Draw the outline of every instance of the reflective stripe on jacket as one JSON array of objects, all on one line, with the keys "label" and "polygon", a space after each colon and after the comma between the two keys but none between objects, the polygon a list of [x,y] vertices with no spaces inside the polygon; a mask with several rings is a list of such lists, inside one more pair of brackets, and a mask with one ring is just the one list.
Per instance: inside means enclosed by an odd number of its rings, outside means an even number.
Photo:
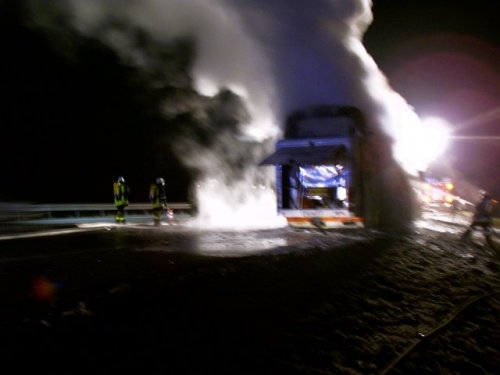
[{"label": "reflective stripe on jacket", "polygon": [[118,182],[114,182],[113,186],[114,194],[114,202],[115,206],[119,206],[128,205],[128,194],[126,185],[123,183]]},{"label": "reflective stripe on jacket", "polygon": [[166,205],[166,198],[164,189],[163,185],[159,185],[154,183],[150,186],[149,198],[152,204],[153,209],[154,208],[158,208],[165,207]]}]

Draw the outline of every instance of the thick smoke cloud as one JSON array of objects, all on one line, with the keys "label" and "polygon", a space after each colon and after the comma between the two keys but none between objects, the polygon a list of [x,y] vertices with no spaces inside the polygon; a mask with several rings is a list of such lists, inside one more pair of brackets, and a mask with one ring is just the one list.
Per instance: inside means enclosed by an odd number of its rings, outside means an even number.
[{"label": "thick smoke cloud", "polygon": [[[394,139],[401,139],[401,133],[409,127],[419,125],[419,119],[403,98],[391,89],[385,77],[362,44],[362,36],[372,21],[371,0],[322,0],[312,3],[305,0],[295,0],[292,5],[284,0],[271,1],[255,0],[250,2],[241,0],[226,0],[237,9],[239,14],[245,22],[248,32],[256,38],[267,53],[276,83],[277,97],[275,108],[281,121],[286,114],[296,109],[320,103],[324,104],[353,105],[361,109],[369,120],[373,132],[382,131]],[[406,165],[407,169],[413,171],[424,168],[424,165]]]},{"label": "thick smoke cloud", "polygon": [[[190,168],[196,171],[198,181],[193,191],[196,197],[200,223],[209,226],[226,226],[282,225],[282,221],[276,218],[274,194],[272,190],[272,171],[257,166],[271,147],[270,139],[275,139],[280,132],[277,120],[274,116],[273,91],[275,86],[267,59],[258,43],[242,28],[240,19],[235,11],[222,2],[196,0],[142,1],[106,1],[96,0],[82,1],[74,0],[68,2],[76,26],[81,32],[98,37],[117,50],[127,62],[146,69],[151,62],[149,56],[134,43],[122,28],[113,27],[113,23],[127,24],[130,29],[136,27],[147,31],[157,42],[168,42],[180,38],[192,38],[196,46],[196,59],[192,71],[197,91],[204,95],[212,96],[227,88],[243,98],[250,115],[247,121],[242,121],[238,129],[230,131],[221,129],[219,133],[212,135],[209,148],[188,137],[178,141],[175,147],[179,157]],[[267,149],[261,146],[267,144]]]},{"label": "thick smoke cloud", "polygon": [[371,18],[370,8],[366,2],[358,1],[317,1],[313,3],[306,1],[295,1],[291,4],[286,1],[256,1],[248,2],[235,0],[228,2],[238,9],[238,13],[244,21],[248,31],[259,40],[272,64],[273,74],[276,79],[280,109],[283,114],[300,107],[322,103],[352,104],[363,73],[360,64],[360,60],[349,47],[350,41],[358,41]]},{"label": "thick smoke cloud", "polygon": [[[257,202],[263,203],[257,217],[272,216],[274,212],[274,197],[270,188],[272,172],[246,164],[236,180],[228,178],[227,155],[235,136],[254,142],[276,139],[280,133],[280,125],[289,111],[317,104],[353,105],[361,109],[366,116],[371,135],[369,146],[372,155],[369,159],[366,178],[370,187],[368,208],[369,225],[384,228],[404,227],[412,217],[411,193],[401,168],[394,160],[392,153],[392,138],[398,136],[399,129],[415,124],[418,120],[405,101],[388,86],[385,78],[362,45],[362,36],[372,19],[371,0],[296,0],[292,2],[284,0],[219,0],[215,1],[193,0],[68,0],[77,27],[83,32],[100,36],[119,51],[123,57],[139,66],[147,66],[148,58],[127,40],[127,36],[114,29],[105,29],[110,19],[117,19],[147,30],[154,39],[167,41],[186,36],[195,39],[197,59],[193,69],[197,90],[204,95],[213,95],[223,88],[228,88],[244,99],[251,118],[233,136],[226,132],[220,135],[219,146],[211,149],[201,148],[185,140],[182,157],[188,165],[196,165],[201,170],[198,195],[198,203],[201,216],[206,223],[220,217],[222,212],[231,223],[237,218],[252,216]],[[257,161],[260,155],[251,155]],[[418,167],[407,165],[409,169]]]},{"label": "thick smoke cloud", "polygon": [[204,95],[215,95],[221,88],[228,88],[248,100],[248,105],[252,113],[252,121],[245,130],[254,138],[263,139],[277,134],[273,127],[271,101],[274,86],[267,59],[255,41],[242,29],[236,14],[219,1],[187,0],[69,0],[76,25],[82,32],[100,36],[119,51],[123,57],[138,65],[147,67],[148,59],[140,49],[135,48],[121,31],[109,27],[110,20],[116,19],[147,31],[155,40],[168,42],[180,38],[190,37],[194,39],[196,44],[196,60],[192,70],[197,90]]}]

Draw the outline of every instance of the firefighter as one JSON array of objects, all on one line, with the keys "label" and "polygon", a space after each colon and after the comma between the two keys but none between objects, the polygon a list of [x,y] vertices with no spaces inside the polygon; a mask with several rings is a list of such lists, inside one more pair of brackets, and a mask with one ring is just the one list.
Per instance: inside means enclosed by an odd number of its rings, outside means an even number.
[{"label": "firefighter", "polygon": [[480,202],[476,206],[472,221],[468,228],[462,236],[462,239],[467,240],[470,236],[473,230],[474,230],[478,227],[482,229],[488,244],[493,248],[494,248],[493,242],[491,238],[491,235],[493,231],[492,225],[493,223],[493,206],[494,202],[492,198],[489,193],[485,192]]},{"label": "firefighter", "polygon": [[125,214],[125,207],[127,207],[129,203],[128,198],[128,188],[125,182],[125,178],[121,176],[116,179],[113,185],[114,195],[114,203],[117,210],[116,212],[115,221],[118,223],[126,223]]},{"label": "firefighter", "polygon": [[155,182],[150,185],[149,198],[152,204],[153,216],[154,221],[155,225],[160,225],[164,209],[166,208],[166,204],[165,183],[164,178],[158,177]]}]

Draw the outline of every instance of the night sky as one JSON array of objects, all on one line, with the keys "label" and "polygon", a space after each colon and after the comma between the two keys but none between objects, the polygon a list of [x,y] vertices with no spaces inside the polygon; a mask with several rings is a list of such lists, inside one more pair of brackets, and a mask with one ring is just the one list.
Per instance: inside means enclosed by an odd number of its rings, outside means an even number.
[{"label": "night sky", "polygon": [[[410,0],[400,1],[374,0],[374,21],[363,38],[365,46],[386,76],[394,90],[401,94],[421,118],[429,116],[441,117],[449,122],[455,136],[500,136],[500,28],[500,2],[493,0],[483,0],[471,2],[441,1],[426,2]],[[456,139],[451,142],[449,148],[440,160],[435,162],[431,170],[443,175],[450,169],[466,177],[471,183],[494,192],[498,196],[500,192],[500,138],[488,140]]]},{"label": "night sky", "polygon": [[131,190],[131,201],[147,202],[148,186],[158,175],[176,182],[168,185],[170,200],[185,201],[190,177],[171,152],[163,152],[171,143],[171,133],[177,122],[190,122],[180,117],[165,120],[158,108],[164,96],[174,96],[189,89],[188,70],[192,56],[183,44],[169,46],[169,50],[175,57],[166,56],[162,74],[175,73],[176,81],[187,81],[176,90],[169,86],[173,79],[168,80],[164,86],[152,88],[151,82],[157,72],[151,72],[147,75],[121,62],[115,52],[95,39],[85,37],[74,32],[63,18],[59,24],[44,28],[34,25],[32,17],[20,1],[2,1],[0,38],[3,51],[0,67],[2,76],[1,141],[0,159],[2,174],[0,190],[0,200],[40,202],[112,202],[112,183],[117,176],[124,175]]},{"label": "night sky", "polygon": [[[185,169],[169,149],[180,133],[188,131],[203,140],[206,131],[189,112],[178,112],[166,119],[159,109],[165,97],[188,100],[207,105],[192,89],[190,70],[194,57],[191,41],[183,41],[169,46],[161,56],[164,65],[146,73],[123,63],[113,50],[96,40],[76,33],[64,19],[45,28],[34,24],[22,1],[0,0],[0,36],[3,53],[0,62],[2,101],[0,108],[1,147],[0,152],[0,200],[43,202],[111,202],[112,180],[119,175],[124,175],[131,188],[133,201],[146,201],[148,184],[159,174],[166,178],[169,200],[182,201],[188,198],[187,187],[193,179],[193,172]],[[500,107],[500,54],[498,26],[500,22],[499,2],[495,0],[480,0],[465,4],[456,1],[374,0],[374,21],[364,36],[364,44],[391,84],[422,117],[430,115],[443,117],[454,126],[454,134],[462,136],[499,135]],[[457,169],[478,185],[500,194],[500,144],[498,140],[456,140],[435,168],[446,167]],[[147,36],[137,32],[137,40],[143,46],[148,44]],[[163,84],[159,87],[156,83],[160,74]]]}]

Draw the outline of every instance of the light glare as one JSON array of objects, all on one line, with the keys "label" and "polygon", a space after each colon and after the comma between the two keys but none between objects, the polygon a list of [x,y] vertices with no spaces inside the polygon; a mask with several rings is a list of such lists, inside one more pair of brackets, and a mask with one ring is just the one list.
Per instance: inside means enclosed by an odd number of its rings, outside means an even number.
[{"label": "light glare", "polygon": [[425,171],[430,163],[436,160],[446,149],[449,136],[449,125],[443,119],[432,117],[411,124],[403,129],[405,131],[400,131],[396,140],[395,152],[396,158],[402,162],[407,169],[415,171]]}]

